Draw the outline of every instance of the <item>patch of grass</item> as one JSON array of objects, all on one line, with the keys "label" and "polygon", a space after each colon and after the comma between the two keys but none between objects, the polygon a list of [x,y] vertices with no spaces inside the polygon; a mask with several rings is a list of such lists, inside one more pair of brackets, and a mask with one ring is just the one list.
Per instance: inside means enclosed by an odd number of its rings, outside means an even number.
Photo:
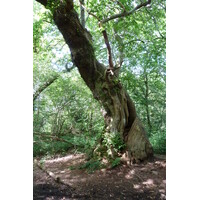
[{"label": "patch of grass", "polygon": [[70,166],[69,168],[70,170],[74,170],[78,168],[74,166]]},{"label": "patch of grass", "polygon": [[114,159],[116,160],[111,161],[111,168],[117,167],[119,164],[120,166],[121,160],[122,159],[118,158]]},{"label": "patch of grass", "polygon": [[84,164],[81,165],[77,168],[80,169],[86,169],[88,173],[92,173],[97,170],[101,169],[105,167],[101,162],[100,160],[90,160]]}]

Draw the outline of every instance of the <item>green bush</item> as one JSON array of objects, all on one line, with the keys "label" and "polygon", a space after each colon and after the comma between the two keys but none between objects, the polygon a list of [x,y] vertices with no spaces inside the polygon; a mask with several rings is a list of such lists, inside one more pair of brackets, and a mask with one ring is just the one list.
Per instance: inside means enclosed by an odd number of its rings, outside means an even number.
[{"label": "green bush", "polygon": [[79,169],[86,169],[88,173],[92,173],[96,170],[103,168],[104,166],[101,162],[100,160],[92,160],[91,158],[91,160],[80,166],[79,165]]},{"label": "green bush", "polygon": [[154,151],[154,153],[161,154],[165,154],[166,152],[166,132],[153,132],[150,138],[149,139],[153,147]]},{"label": "green bush", "polygon": [[125,146],[125,145],[121,137],[120,133],[114,132],[110,133],[106,133],[104,134],[104,138],[103,142],[108,149],[112,146],[116,152],[117,151],[118,151],[124,148]]},{"label": "green bush", "polygon": [[117,158],[111,162],[111,167],[113,168],[117,166],[121,163],[121,159],[119,158]]},{"label": "green bush", "polygon": [[36,141],[36,144],[34,144],[33,149],[33,155],[34,157],[38,156],[49,155],[54,155],[58,153],[63,154],[61,153],[65,153],[73,146],[68,143],[56,141],[44,141],[46,142],[42,141]]}]

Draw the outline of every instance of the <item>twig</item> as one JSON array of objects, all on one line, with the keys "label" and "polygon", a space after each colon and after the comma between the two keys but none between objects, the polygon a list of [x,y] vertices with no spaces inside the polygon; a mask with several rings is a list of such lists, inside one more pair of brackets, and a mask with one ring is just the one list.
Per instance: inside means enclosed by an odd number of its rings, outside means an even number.
[{"label": "twig", "polygon": [[143,182],[145,180],[143,178],[136,174],[133,174],[139,179],[141,179],[139,180]]}]

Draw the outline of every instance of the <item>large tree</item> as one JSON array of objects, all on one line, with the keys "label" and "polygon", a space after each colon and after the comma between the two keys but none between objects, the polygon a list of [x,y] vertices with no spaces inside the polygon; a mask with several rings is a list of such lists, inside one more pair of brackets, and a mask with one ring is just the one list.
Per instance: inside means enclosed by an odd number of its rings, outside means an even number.
[{"label": "large tree", "polygon": [[[85,27],[84,13],[87,9],[84,5],[84,0],[80,1],[81,9],[81,21],[79,18],[78,14],[75,9],[73,0],[36,0],[52,12],[54,22],[61,33],[71,52],[72,61],[79,71],[81,76],[91,91],[95,99],[99,101],[103,105],[104,109],[103,113],[106,127],[104,135],[115,134],[119,134],[126,145],[126,149],[129,157],[132,161],[134,160],[138,161],[146,159],[153,155],[153,150],[151,145],[146,136],[146,132],[144,127],[137,115],[135,106],[132,100],[120,81],[118,76],[118,72],[123,61],[123,49],[124,47],[123,42],[117,34],[115,38],[121,48],[119,48],[120,53],[120,57],[118,65],[113,64],[111,49],[106,31],[103,27],[104,24],[112,20],[117,20],[134,14],[136,11],[144,8],[151,3],[151,0],[140,3],[127,11],[126,7],[119,1],[115,1],[122,9],[121,13],[114,14],[107,18],[101,19],[89,10],[88,13],[98,20],[107,49],[108,53],[108,62],[109,64],[106,68],[105,64],[99,62],[96,57],[93,43],[91,35]],[[112,157],[115,153],[111,145],[106,148],[110,148]]]}]

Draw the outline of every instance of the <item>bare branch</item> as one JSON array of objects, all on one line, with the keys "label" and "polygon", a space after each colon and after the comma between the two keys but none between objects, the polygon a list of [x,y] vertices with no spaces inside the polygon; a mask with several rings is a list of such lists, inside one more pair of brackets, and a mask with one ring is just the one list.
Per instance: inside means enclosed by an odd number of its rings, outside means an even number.
[{"label": "bare branch", "polygon": [[102,20],[102,23],[105,23],[111,20],[123,17],[130,15],[130,14],[127,13],[129,12],[124,12],[122,13],[121,13],[113,15],[110,17]]},{"label": "bare branch", "polygon": [[106,30],[103,30],[102,32],[103,34],[106,46],[107,46],[108,52],[109,66],[111,67],[109,67],[112,71],[114,68],[112,58],[111,49],[108,38]]},{"label": "bare branch", "polygon": [[134,9],[129,12],[132,13],[141,8],[142,7],[144,7],[151,3],[151,0],[147,0],[149,1],[142,3],[134,8]]},{"label": "bare branch", "polygon": [[144,43],[146,42],[140,39],[134,39],[132,40],[131,40],[125,43],[124,45],[127,45],[133,42],[140,42]]},{"label": "bare branch", "polygon": [[33,103],[35,101],[40,94],[41,93],[49,86],[56,80],[57,80],[60,75],[56,75],[52,77],[48,80],[37,89],[33,95]]},{"label": "bare branch", "polygon": [[135,7],[135,8],[128,12],[125,11],[121,13],[113,15],[107,18],[102,20],[102,21],[100,22],[105,23],[109,21],[117,18],[124,17],[128,16],[132,14],[141,8],[146,6],[151,3],[151,0],[146,1],[148,2],[142,3],[140,4]]}]

